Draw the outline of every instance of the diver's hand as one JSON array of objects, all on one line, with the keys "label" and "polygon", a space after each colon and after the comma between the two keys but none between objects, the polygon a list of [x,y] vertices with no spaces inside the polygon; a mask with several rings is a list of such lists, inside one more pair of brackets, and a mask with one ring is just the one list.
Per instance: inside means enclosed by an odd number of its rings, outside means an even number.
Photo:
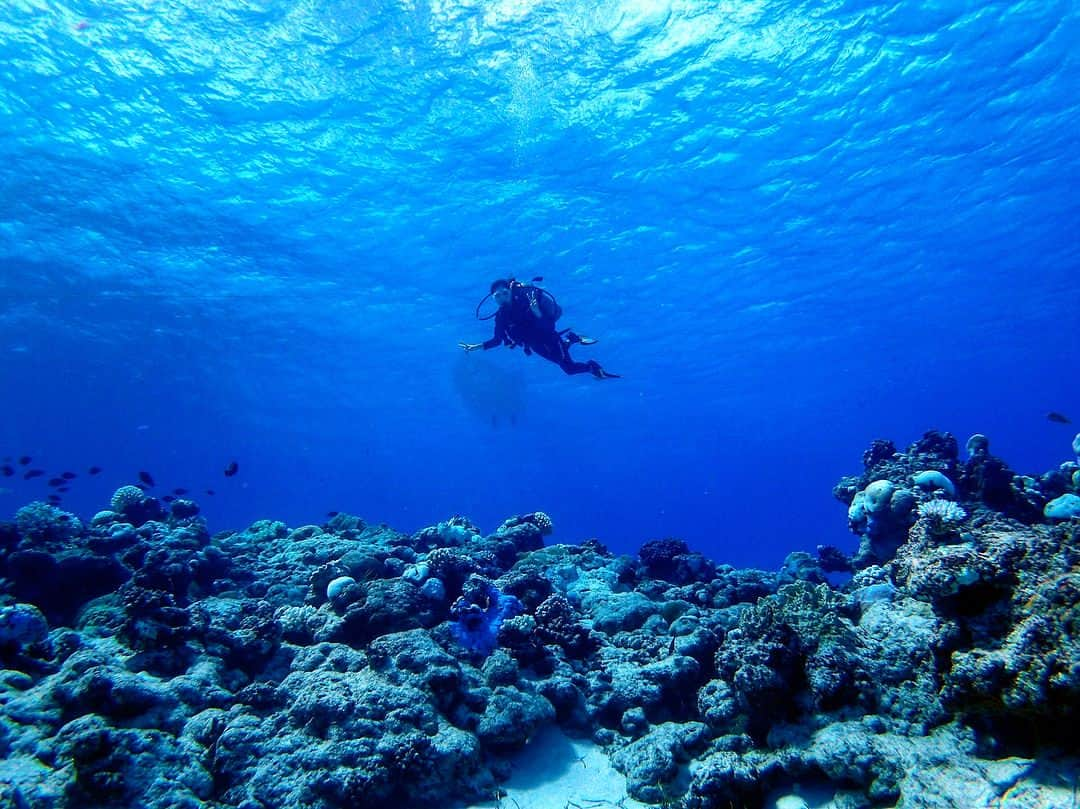
[{"label": "diver's hand", "polygon": [[471,352],[482,348],[484,344],[480,343],[471,343],[459,342],[458,345],[466,352]]}]

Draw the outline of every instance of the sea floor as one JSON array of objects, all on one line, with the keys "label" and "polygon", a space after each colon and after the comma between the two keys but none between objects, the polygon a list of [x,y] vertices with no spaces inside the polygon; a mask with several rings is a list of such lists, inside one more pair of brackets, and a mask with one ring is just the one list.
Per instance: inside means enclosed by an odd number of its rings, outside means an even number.
[{"label": "sea floor", "polygon": [[601,747],[584,740],[572,739],[553,725],[540,730],[513,759],[513,774],[503,786],[504,794],[497,800],[469,805],[467,809],[604,809],[610,806],[625,809],[647,809],[650,805],[627,797],[626,778],[613,768]]}]

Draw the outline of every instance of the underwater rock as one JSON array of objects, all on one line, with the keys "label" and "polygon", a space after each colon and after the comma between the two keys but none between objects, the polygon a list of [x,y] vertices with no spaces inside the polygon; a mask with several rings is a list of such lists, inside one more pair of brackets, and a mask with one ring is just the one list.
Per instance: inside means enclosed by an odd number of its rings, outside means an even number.
[{"label": "underwater rock", "polygon": [[946,681],[945,696],[949,707],[969,712],[980,725],[1023,738],[1027,747],[1031,745],[1030,734],[1037,734],[1043,743],[1055,739],[1067,745],[1080,718],[1080,638],[1076,632],[1077,606],[1080,602],[1080,572],[1070,570],[1042,581],[1023,605],[1024,610],[999,647],[987,649],[977,648],[956,651]]},{"label": "underwater rock", "polygon": [[896,448],[892,441],[885,439],[875,439],[867,450],[863,453],[862,460],[865,472],[869,475],[879,463],[891,459],[896,452]]},{"label": "underwater rock", "polygon": [[49,630],[48,624],[43,613],[31,604],[16,603],[11,605],[0,607],[0,648],[11,645],[22,646],[39,643],[47,639]]},{"label": "underwater rock", "polygon": [[510,755],[551,722],[606,746],[635,797],[685,809],[801,800],[796,782],[830,792],[837,807],[991,805],[1020,795],[1031,805],[1069,805],[1068,786],[1048,774],[1078,772],[1072,739],[1080,714],[1078,522],[1044,515],[1046,505],[1075,491],[1073,460],[1041,475],[1015,476],[978,441],[961,467],[954,438],[931,432],[900,453],[890,442],[875,442],[864,458],[864,474],[843,479],[836,489],[861,537],[853,561],[837,548],[792,553],[778,571],[740,570],[707,560],[675,539],[647,542],[637,558],[613,555],[600,543],[543,545],[551,522],[539,512],[510,518],[489,536],[461,515],[409,535],[338,513],[322,525],[287,526],[272,519],[210,537],[198,516],[129,514],[147,498],[139,488],[85,525],[42,503],[24,512],[23,527],[0,525],[0,663],[0,749],[5,759],[3,799],[33,806],[410,806],[492,801],[510,770]]},{"label": "underwater rock", "polygon": [[588,696],[591,712],[596,722],[606,727],[618,728],[625,712],[631,708],[641,708],[650,720],[661,721],[671,718],[683,719],[693,707],[686,701],[700,683],[701,666],[692,658],[680,655],[673,655],[661,660],[640,665],[624,660],[607,666],[603,672],[594,673],[590,680],[590,692]]},{"label": "underwater rock", "polygon": [[[779,572],[777,581],[780,585],[792,583],[796,581],[804,581],[812,583],[825,583],[827,579],[827,570],[823,567],[820,555],[816,558],[808,553],[799,551],[788,554]],[[839,569],[846,569],[846,559],[845,566]]]},{"label": "underwater rock", "polygon": [[711,579],[715,573],[715,565],[699,553],[691,552],[684,541],[673,538],[648,540],[639,550],[638,555],[650,576],[677,584],[687,584]]},{"label": "underwater rock", "polygon": [[587,628],[580,622],[580,618],[568,600],[560,595],[551,595],[536,607],[534,613],[536,635],[543,643],[556,645],[562,648],[569,659],[580,659],[588,656],[598,645]]},{"label": "underwater rock", "polygon": [[77,537],[83,530],[82,523],[75,515],[43,502],[35,502],[19,509],[15,515],[15,527],[24,542],[31,545],[38,550],[63,550],[73,537]]},{"label": "underwater rock", "polygon": [[681,804],[688,809],[713,809],[725,806],[757,806],[762,805],[765,790],[762,782],[761,771],[757,765],[756,756],[746,756],[729,750],[710,752],[697,762],[697,767]]},{"label": "underwater rock", "polygon": [[67,793],[73,804],[88,806],[127,805],[142,802],[153,805],[192,806],[209,798],[212,792],[212,778],[200,764],[195,750],[171,734],[154,730],[112,727],[93,713],[68,723],[56,734],[56,764],[70,769],[72,777]]},{"label": "underwater rock", "polygon": [[533,611],[546,599],[553,594],[553,585],[549,580],[534,570],[516,569],[505,574],[496,581],[500,590],[517,598],[527,611]]},{"label": "underwater rock", "polygon": [[176,499],[170,504],[169,514],[172,519],[177,520],[188,520],[198,515],[201,509],[193,500],[185,499]]},{"label": "underwater rock", "polygon": [[966,441],[965,449],[969,456],[973,458],[988,455],[990,443],[988,438],[984,435],[978,433],[973,435]]},{"label": "underwater rock", "polygon": [[43,612],[50,624],[71,624],[79,608],[92,599],[112,591],[129,578],[131,572],[113,557],[74,550],[57,554],[34,550],[18,550],[8,557],[6,569],[9,589],[18,600],[32,604]]},{"label": "underwater rock", "polygon": [[500,752],[510,752],[523,746],[534,732],[544,724],[554,719],[555,711],[550,702],[542,696],[526,692],[512,686],[500,686],[493,689],[476,727],[476,735],[481,744],[487,749]]},{"label": "underwater rock", "polygon": [[915,473],[912,477],[912,481],[913,485],[924,490],[930,490],[939,489],[945,493],[948,497],[954,497],[956,493],[956,488],[951,480],[938,470],[924,470]]},{"label": "underwater rock", "polygon": [[334,601],[340,596],[346,588],[356,584],[356,580],[350,576],[337,576],[326,585],[326,598],[330,601]]},{"label": "underwater rock", "polygon": [[343,614],[338,635],[334,639],[361,646],[378,636],[423,627],[433,626],[440,616],[422,596],[416,586],[400,578],[375,580],[356,587],[363,593],[362,597],[350,604]]},{"label": "underwater rock", "polygon": [[841,572],[848,573],[852,572],[852,566],[851,561],[845,553],[840,549],[830,545],[824,545],[817,548],[818,559],[821,569],[826,573],[830,573]]},{"label": "underwater rock", "polygon": [[1066,493],[1048,502],[1044,507],[1043,512],[1046,517],[1053,520],[1067,520],[1080,518],[1080,496],[1070,493]]},{"label": "underwater rock", "polygon": [[513,544],[515,551],[522,552],[536,550],[543,547],[543,537],[551,534],[553,530],[553,524],[549,516],[542,512],[535,512],[519,517],[514,517],[507,520],[497,529],[496,536],[510,540]]},{"label": "underwater rock", "polygon": [[906,539],[906,531],[915,520],[914,512],[916,501],[912,492],[907,488],[898,486],[888,479],[873,481],[854,495],[848,510],[849,528],[855,533],[862,535],[863,540],[851,563],[856,567],[880,563],[891,558]]},{"label": "underwater rock", "polygon": [[270,603],[262,600],[222,598],[213,597],[199,601],[200,640],[206,654],[221,661],[228,671],[242,674],[248,678],[254,678],[263,672],[281,649],[284,630]]},{"label": "underwater rock", "polygon": [[627,777],[628,793],[636,799],[653,803],[662,802],[670,796],[665,786],[670,784],[678,774],[680,765],[688,761],[705,747],[708,739],[707,727],[698,721],[682,724],[668,722],[659,725],[641,738],[629,743],[612,755],[612,765]]}]

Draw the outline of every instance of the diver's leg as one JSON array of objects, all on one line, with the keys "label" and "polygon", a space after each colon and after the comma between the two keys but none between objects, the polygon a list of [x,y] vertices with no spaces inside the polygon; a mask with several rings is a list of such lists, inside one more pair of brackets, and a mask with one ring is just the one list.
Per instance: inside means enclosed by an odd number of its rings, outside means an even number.
[{"label": "diver's leg", "polygon": [[575,362],[569,355],[569,344],[553,332],[548,338],[541,342],[533,343],[531,347],[533,352],[546,359],[557,364],[567,374],[571,375],[589,372],[593,372],[590,363]]},{"label": "diver's leg", "polygon": [[567,329],[560,332],[559,333],[568,346],[577,344],[588,345],[596,344],[597,340],[593,338],[583,336],[578,334],[571,329]]}]

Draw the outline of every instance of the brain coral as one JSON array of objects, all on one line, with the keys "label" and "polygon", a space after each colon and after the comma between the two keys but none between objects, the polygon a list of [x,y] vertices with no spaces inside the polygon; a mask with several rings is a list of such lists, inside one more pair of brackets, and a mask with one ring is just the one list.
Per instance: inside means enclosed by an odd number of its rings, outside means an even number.
[{"label": "brain coral", "polygon": [[131,485],[125,485],[116,490],[111,499],[111,507],[113,511],[122,513],[130,506],[138,504],[143,500],[145,496],[142,490],[135,486]]}]

